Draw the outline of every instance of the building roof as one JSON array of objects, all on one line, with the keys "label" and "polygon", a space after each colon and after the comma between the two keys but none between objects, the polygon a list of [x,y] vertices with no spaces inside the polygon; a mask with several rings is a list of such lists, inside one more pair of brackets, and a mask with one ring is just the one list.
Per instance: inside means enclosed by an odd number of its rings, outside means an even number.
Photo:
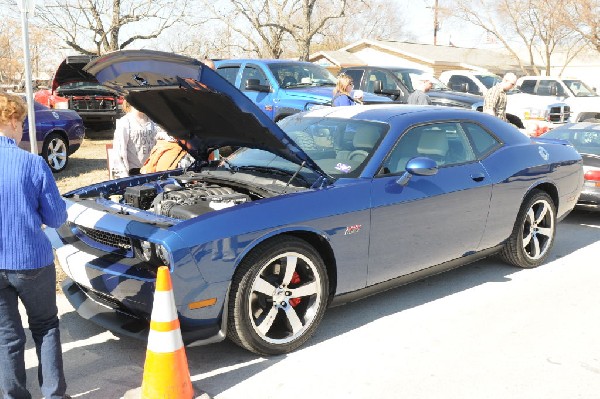
[{"label": "building roof", "polygon": [[444,66],[460,69],[488,70],[494,72],[501,72],[519,70],[519,62],[510,53],[500,50],[468,48],[440,45],[423,44],[408,42],[363,39],[336,51],[321,51],[310,56],[309,60],[316,63],[335,65],[341,67],[369,64],[368,60],[360,58],[359,52],[365,48],[369,48],[401,58],[405,58],[434,68]]}]

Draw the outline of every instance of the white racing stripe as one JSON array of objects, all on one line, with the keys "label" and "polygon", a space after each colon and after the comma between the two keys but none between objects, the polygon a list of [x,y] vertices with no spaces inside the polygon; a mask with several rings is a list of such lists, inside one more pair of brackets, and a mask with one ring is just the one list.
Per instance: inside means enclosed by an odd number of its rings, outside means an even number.
[{"label": "white racing stripe", "polygon": [[55,250],[56,255],[62,268],[71,279],[88,288],[93,288],[86,272],[86,264],[96,259],[96,257],[90,254],[81,251],[71,245],[66,245]]},{"label": "white racing stripe", "polygon": [[127,219],[112,215],[105,212],[89,208],[77,203],[67,202],[68,208],[67,207],[68,220],[77,225],[92,229],[100,229],[106,231],[123,234],[127,229],[127,225],[131,222]]}]

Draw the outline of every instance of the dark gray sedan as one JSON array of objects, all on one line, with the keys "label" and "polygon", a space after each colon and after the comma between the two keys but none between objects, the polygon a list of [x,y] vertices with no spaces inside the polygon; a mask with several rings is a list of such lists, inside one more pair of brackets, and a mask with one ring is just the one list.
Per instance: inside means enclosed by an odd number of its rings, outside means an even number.
[{"label": "dark gray sedan", "polygon": [[582,156],[584,168],[584,186],[577,204],[577,208],[592,210],[600,210],[600,121],[582,122],[566,124],[558,128],[552,130],[542,136],[544,138],[561,139],[568,140]]}]

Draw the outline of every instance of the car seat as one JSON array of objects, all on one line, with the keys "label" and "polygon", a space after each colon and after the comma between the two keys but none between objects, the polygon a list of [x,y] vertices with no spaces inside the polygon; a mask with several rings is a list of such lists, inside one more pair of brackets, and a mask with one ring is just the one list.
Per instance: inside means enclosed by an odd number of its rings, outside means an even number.
[{"label": "car seat", "polygon": [[417,147],[417,151],[419,155],[428,157],[436,161],[439,166],[445,163],[445,158],[449,148],[447,137],[443,132],[437,131],[424,131],[421,136]]},{"label": "car seat", "polygon": [[380,136],[379,132],[371,127],[367,126],[359,126],[356,131],[353,138],[353,145],[355,149],[348,154],[348,160],[352,160],[360,162],[364,161],[369,155],[371,151],[374,147],[376,143]]}]

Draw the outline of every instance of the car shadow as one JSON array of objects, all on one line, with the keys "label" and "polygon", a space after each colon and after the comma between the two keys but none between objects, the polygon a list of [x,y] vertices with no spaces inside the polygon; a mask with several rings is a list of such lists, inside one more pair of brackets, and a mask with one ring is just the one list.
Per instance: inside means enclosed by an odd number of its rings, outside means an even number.
[{"label": "car shadow", "polygon": [[[70,308],[61,315],[61,330],[65,370],[70,388],[69,393],[79,398],[96,398],[121,397],[126,391],[141,386],[146,348],[145,342],[126,337],[118,337],[79,316]],[[299,351],[312,349],[317,345],[363,327],[377,320],[418,307],[484,284],[509,282],[518,275],[536,271],[516,268],[505,264],[496,257],[486,259],[342,306],[328,309],[322,322],[315,334]],[[292,355],[262,357],[249,352],[226,340],[212,345],[186,348],[188,365],[192,381],[204,391],[215,396],[272,367]],[[557,226],[557,239],[548,261],[552,262],[600,240],[600,213],[584,212],[574,212]],[[377,339],[397,342],[399,331],[379,331]],[[27,374],[30,382],[36,382],[36,368],[28,366]],[[27,347],[31,354],[36,352],[29,334]],[[31,393],[40,392],[34,388]]]}]

